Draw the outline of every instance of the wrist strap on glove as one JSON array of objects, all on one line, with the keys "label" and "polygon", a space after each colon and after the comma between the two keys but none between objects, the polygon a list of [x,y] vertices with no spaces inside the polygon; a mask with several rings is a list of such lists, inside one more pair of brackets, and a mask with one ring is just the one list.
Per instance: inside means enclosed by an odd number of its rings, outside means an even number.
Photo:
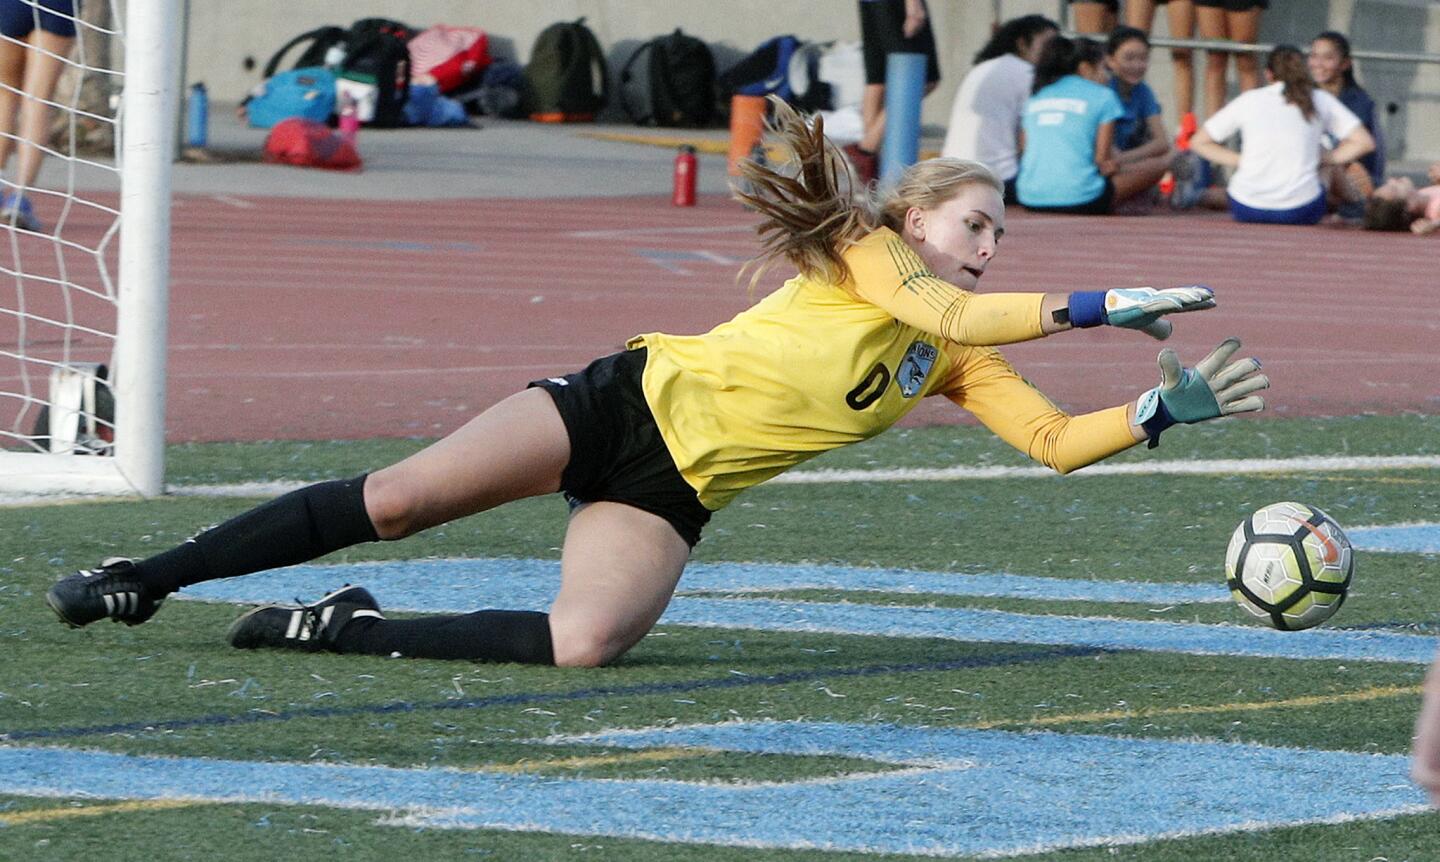
[{"label": "wrist strap on glove", "polygon": [[1107,291],[1079,291],[1069,294],[1068,305],[1070,324],[1076,328],[1089,328],[1103,325],[1107,323],[1105,312],[1105,302]]},{"label": "wrist strap on glove", "polygon": [[1146,433],[1149,439],[1146,447],[1152,449],[1158,447],[1160,433],[1177,423],[1160,397],[1160,386],[1144,392],[1136,402],[1135,413],[1135,421]]}]

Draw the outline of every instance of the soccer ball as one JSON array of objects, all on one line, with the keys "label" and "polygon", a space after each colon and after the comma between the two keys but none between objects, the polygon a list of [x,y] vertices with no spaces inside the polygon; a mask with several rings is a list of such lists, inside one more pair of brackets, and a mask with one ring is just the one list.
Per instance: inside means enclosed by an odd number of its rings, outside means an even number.
[{"label": "soccer ball", "polygon": [[1293,502],[1280,502],[1259,509],[1236,528],[1228,545],[1225,562],[1227,583],[1237,604],[1279,630],[1308,629],[1327,620],[1343,603],[1353,575],[1353,552],[1350,542],[1338,524],[1318,508]]}]

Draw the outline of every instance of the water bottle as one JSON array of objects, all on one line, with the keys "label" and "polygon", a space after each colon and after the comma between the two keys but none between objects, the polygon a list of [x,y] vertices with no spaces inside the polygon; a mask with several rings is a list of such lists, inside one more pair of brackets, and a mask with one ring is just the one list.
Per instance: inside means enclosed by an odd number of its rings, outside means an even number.
[{"label": "water bottle", "polygon": [[190,89],[187,118],[187,146],[194,148],[203,148],[207,146],[208,138],[208,95],[205,85],[198,81]]},{"label": "water bottle", "polygon": [[338,126],[341,137],[352,146],[355,144],[360,124],[356,100],[348,93],[342,97],[342,101]]},{"label": "water bottle", "polygon": [[698,164],[695,147],[687,145],[681,147],[674,161],[672,206],[693,206],[696,201],[697,173]]}]

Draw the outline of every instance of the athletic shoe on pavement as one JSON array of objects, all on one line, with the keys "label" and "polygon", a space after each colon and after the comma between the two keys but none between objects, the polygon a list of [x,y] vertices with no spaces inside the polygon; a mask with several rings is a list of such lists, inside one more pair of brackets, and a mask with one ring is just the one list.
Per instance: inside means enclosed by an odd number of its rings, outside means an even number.
[{"label": "athletic shoe on pavement", "polygon": [[1170,206],[1175,209],[1190,209],[1198,204],[1207,185],[1208,171],[1203,170],[1203,160],[1193,152],[1188,150],[1177,153],[1171,165],[1174,183],[1170,198]]},{"label": "athletic shoe on pavement", "polygon": [[43,226],[39,220],[34,214],[32,205],[29,199],[11,192],[0,193],[0,224],[12,225],[22,230],[39,233],[43,231]]}]

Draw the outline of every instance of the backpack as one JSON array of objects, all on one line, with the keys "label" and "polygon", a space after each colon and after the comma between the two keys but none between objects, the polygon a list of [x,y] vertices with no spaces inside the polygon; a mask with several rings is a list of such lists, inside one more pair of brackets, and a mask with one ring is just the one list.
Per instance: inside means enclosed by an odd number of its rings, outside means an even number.
[{"label": "backpack", "polygon": [[279,73],[258,85],[241,105],[245,108],[249,126],[256,128],[268,128],[285,119],[297,117],[324,123],[334,113],[336,102],[336,78],[328,69],[321,67],[307,67]]},{"label": "backpack", "polygon": [[451,93],[476,80],[490,63],[487,34],[479,28],[435,25],[422,32],[408,42],[413,74],[432,76],[441,93]]},{"label": "backpack", "polygon": [[590,122],[607,102],[609,93],[604,54],[596,38],[585,25],[583,17],[573,22],[561,22],[548,26],[537,38],[525,70],[525,110],[532,120],[543,122]]},{"label": "backpack", "polygon": [[357,169],[361,167],[361,160],[354,146],[323,123],[300,118],[291,118],[277,123],[267,137],[264,147],[264,158],[266,162],[340,170]]},{"label": "backpack", "polygon": [[322,26],[294,37],[272,55],[263,68],[262,78],[267,79],[273,77],[278,70],[286,53],[299,44],[309,43],[292,65],[292,69],[336,65],[336,61],[329,56],[333,49],[337,59],[342,53],[347,32],[345,28],[334,26]]},{"label": "backpack", "polygon": [[798,47],[791,58],[788,70],[789,85],[793,95],[793,103],[796,108],[807,112],[839,110],[845,108],[859,108],[865,84],[862,45],[858,42],[829,42],[807,42]]},{"label": "backpack", "polygon": [[51,370],[49,385],[49,402],[40,407],[31,435],[33,446],[52,453],[87,455],[112,454],[114,441],[115,399],[110,385],[108,367],[102,363],[70,363],[55,366]]},{"label": "backpack", "polygon": [[361,19],[347,35],[345,56],[338,70],[337,98],[354,100],[360,122],[381,127],[397,127],[405,124],[403,108],[408,96],[410,77],[410,59],[408,44],[411,31],[403,25],[383,19]]},{"label": "backpack", "polygon": [[523,68],[516,62],[499,58],[487,66],[478,83],[452,95],[471,114],[480,114],[515,119],[524,117],[522,100],[525,87]]},{"label": "backpack", "polygon": [[789,69],[792,56],[800,45],[800,41],[795,35],[781,35],[766,41],[720,76],[720,85],[722,92],[734,95],[766,96],[773,93],[788,102],[793,96],[789,81]]},{"label": "backpack", "polygon": [[[627,61],[621,75],[620,101],[627,115],[638,125],[679,126],[701,127],[709,124],[714,115],[715,103],[715,67],[713,55],[704,41],[684,34],[678,27],[673,33],[653,39],[639,47]],[[630,97],[627,86],[632,81],[632,69],[643,55],[648,57],[645,93],[648,97],[648,105]]]}]

